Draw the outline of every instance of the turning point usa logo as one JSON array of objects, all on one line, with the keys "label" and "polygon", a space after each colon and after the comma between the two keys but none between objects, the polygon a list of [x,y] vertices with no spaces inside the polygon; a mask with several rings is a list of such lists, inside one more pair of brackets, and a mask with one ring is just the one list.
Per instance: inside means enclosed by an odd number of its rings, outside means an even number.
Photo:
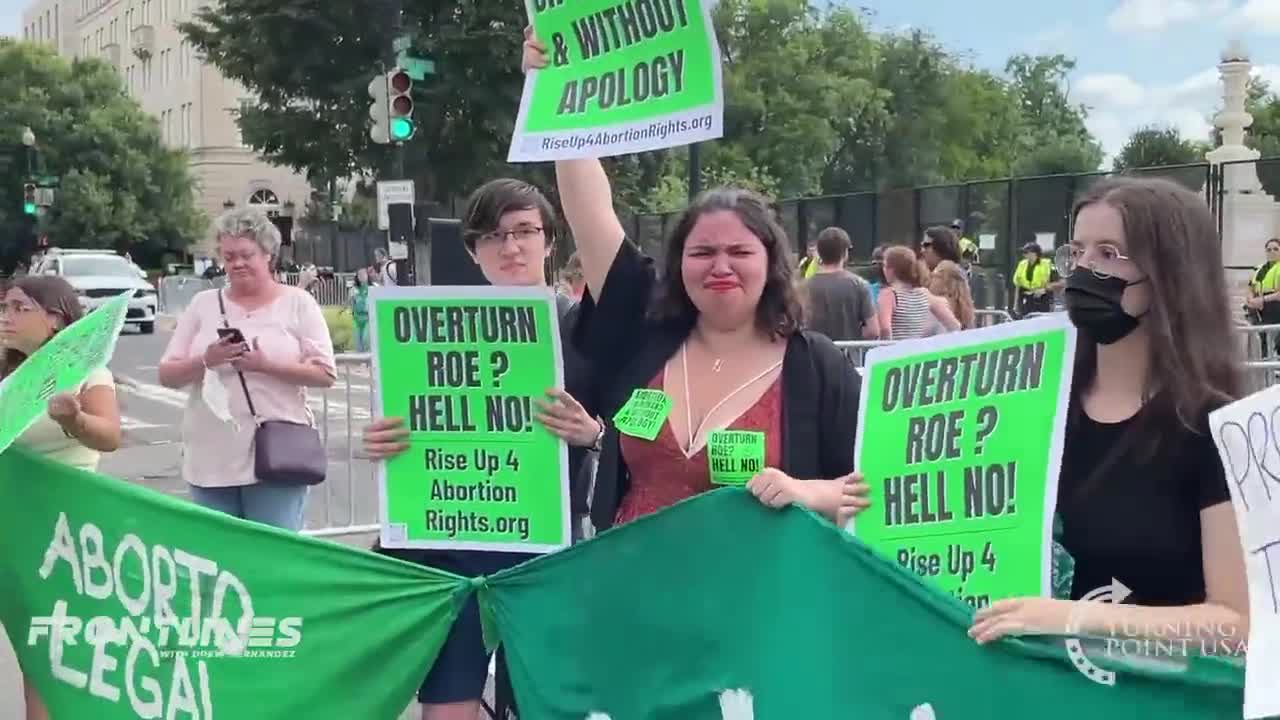
[{"label": "turning point usa logo", "polygon": [[1096,641],[1101,647],[1100,653],[1095,650],[1095,657],[1125,661],[1181,663],[1195,656],[1245,656],[1246,641],[1237,637],[1238,628],[1224,624],[1154,623],[1128,621],[1108,623],[1102,633],[1082,633],[1084,615],[1091,611],[1094,603],[1123,604],[1133,591],[1114,578],[1111,584],[1092,590],[1084,595],[1069,616],[1066,634],[1072,636],[1065,641],[1068,657],[1078,671],[1096,683],[1111,686],[1116,684],[1117,674],[1098,665],[1086,652],[1081,637]]}]

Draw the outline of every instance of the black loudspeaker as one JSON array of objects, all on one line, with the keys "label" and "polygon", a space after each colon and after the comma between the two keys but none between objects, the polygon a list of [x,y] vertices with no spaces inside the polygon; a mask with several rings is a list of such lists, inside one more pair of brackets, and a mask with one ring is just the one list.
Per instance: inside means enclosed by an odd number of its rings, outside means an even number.
[{"label": "black loudspeaker", "polygon": [[429,218],[427,222],[426,234],[430,249],[430,281],[432,285],[485,285],[489,284],[478,266],[469,255],[462,239],[460,220],[454,219]]}]

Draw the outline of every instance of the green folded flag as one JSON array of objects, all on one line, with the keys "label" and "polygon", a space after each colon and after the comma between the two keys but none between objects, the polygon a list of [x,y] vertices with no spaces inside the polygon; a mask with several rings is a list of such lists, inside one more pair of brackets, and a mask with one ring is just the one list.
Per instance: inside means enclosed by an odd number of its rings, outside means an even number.
[{"label": "green folded flag", "polygon": [[1134,719],[1239,720],[1242,710],[1243,672],[1239,667],[1202,659],[1168,667],[1089,656],[1097,665],[1118,673],[1113,686],[1097,683],[1072,666],[1063,639],[1009,640],[983,647],[967,637],[972,611],[960,601],[930,587],[822,519],[794,507],[780,512],[763,507],[741,488],[726,488],[697,497],[554,555],[543,557],[489,578],[479,595],[489,631],[505,645],[521,717],[542,720],[732,719],[845,718],[861,720]]},{"label": "green folded flag", "polygon": [[368,552],[243,521],[113,479],[68,468],[12,448],[0,455],[0,523],[4,536],[0,562],[0,616],[26,676],[33,681],[54,718],[134,719],[295,718],[343,720],[398,717],[431,665],[468,590],[467,580]]}]

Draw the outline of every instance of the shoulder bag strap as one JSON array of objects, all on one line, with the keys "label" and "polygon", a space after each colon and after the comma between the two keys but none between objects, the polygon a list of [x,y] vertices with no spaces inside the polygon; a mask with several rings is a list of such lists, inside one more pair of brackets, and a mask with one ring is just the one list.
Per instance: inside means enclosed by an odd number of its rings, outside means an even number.
[{"label": "shoulder bag strap", "polygon": [[[246,380],[242,372],[237,369],[237,374],[249,409],[252,416],[257,420],[257,414],[247,386]],[[224,303],[222,289],[220,288],[217,293],[220,313],[222,318],[224,327],[228,328],[230,327]]]}]

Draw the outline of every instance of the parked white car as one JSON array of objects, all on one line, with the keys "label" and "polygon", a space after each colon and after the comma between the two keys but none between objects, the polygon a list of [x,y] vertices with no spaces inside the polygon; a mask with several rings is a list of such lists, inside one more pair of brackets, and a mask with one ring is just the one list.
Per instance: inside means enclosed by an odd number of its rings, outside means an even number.
[{"label": "parked white car", "polygon": [[112,298],[132,290],[126,322],[137,325],[141,332],[147,334],[153,333],[158,300],[156,288],[145,279],[145,273],[128,259],[105,250],[77,250],[55,249],[46,253],[31,273],[63,277],[79,293],[81,305],[86,312],[96,309]]}]

